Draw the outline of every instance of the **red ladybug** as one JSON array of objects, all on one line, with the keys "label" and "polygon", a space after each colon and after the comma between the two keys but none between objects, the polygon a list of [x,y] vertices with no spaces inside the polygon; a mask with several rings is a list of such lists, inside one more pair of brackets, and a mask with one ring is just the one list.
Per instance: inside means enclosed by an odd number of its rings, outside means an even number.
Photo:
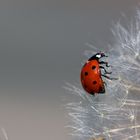
[{"label": "red ladybug", "polygon": [[[102,76],[103,76],[111,80],[114,79],[109,77],[105,74],[111,74],[111,72],[107,72],[105,68],[103,67],[104,63],[106,67],[109,67],[108,62],[100,61],[98,60],[103,57],[108,57],[105,54],[100,52],[101,53],[98,53],[94,55],[86,62],[81,71],[81,82],[84,89],[89,93],[93,95],[96,93],[105,93],[105,88],[104,83],[106,83],[102,80]],[[105,70],[104,71],[104,74],[101,73],[101,69]]]}]

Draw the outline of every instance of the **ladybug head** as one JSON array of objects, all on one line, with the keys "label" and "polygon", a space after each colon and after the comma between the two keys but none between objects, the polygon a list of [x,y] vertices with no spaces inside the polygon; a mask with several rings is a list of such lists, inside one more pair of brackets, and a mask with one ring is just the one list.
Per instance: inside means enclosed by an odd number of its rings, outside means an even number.
[{"label": "ladybug head", "polygon": [[106,53],[100,52],[98,53],[97,53],[90,58],[89,59],[88,61],[94,60],[94,59],[98,60],[103,57],[108,57],[104,54]]},{"label": "ladybug head", "polygon": [[95,54],[95,57],[98,59],[102,58],[100,57],[105,57],[105,54],[102,52],[98,52],[100,53]]}]

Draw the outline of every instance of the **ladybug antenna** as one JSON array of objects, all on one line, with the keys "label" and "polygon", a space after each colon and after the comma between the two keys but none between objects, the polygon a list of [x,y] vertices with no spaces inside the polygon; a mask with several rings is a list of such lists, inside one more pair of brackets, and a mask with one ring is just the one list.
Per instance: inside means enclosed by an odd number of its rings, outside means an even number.
[{"label": "ladybug antenna", "polygon": [[106,52],[101,52],[102,57],[108,57],[108,55],[106,55]]}]

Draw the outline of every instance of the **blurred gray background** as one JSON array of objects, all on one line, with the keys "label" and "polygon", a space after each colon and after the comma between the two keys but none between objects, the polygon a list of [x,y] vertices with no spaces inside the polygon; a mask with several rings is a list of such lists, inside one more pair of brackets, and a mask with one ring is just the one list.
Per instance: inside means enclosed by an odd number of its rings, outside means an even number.
[{"label": "blurred gray background", "polygon": [[87,42],[95,45],[97,40],[97,47],[106,47],[107,43],[112,41],[110,29],[112,25],[112,21],[118,21],[123,13],[129,18],[133,16],[136,7],[139,3],[139,0],[62,0],[1,0],[0,3],[0,126],[6,129],[8,135],[10,140],[71,140],[72,138],[68,135],[68,131],[65,127],[68,120],[67,119],[63,101],[65,100],[67,92],[62,87],[66,81],[73,83],[79,83],[80,85],[79,77],[81,66],[81,61],[86,57],[82,54],[87,48],[86,44]]}]

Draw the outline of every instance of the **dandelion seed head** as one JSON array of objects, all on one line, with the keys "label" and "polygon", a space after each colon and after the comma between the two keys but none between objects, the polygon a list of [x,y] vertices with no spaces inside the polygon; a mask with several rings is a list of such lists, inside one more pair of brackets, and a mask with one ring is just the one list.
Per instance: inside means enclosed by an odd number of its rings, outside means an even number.
[{"label": "dandelion seed head", "polygon": [[[93,96],[88,94],[83,90],[81,86],[78,87],[72,84],[66,83],[66,90],[75,96],[75,98],[78,98],[76,102],[67,103],[66,107],[69,113],[68,113],[71,118],[71,125],[68,126],[73,130],[72,135],[76,137],[80,137],[80,140],[88,140],[92,138],[96,138],[100,136],[107,140],[117,140],[140,139],[140,125],[138,120],[138,116],[140,115],[138,108],[140,105],[140,95],[136,96],[133,91],[140,91],[140,57],[140,11],[137,11],[135,18],[128,26],[129,28],[122,26],[120,22],[113,25],[112,31],[115,41],[113,44],[109,44],[110,49],[107,53],[109,57],[105,59],[113,67],[107,68],[113,72],[110,76],[118,78],[118,80],[111,81],[103,78],[107,83],[106,92],[105,94],[100,94]],[[98,52],[98,49],[90,43],[85,43],[93,50],[86,50],[85,55],[89,58],[93,52]]]}]

